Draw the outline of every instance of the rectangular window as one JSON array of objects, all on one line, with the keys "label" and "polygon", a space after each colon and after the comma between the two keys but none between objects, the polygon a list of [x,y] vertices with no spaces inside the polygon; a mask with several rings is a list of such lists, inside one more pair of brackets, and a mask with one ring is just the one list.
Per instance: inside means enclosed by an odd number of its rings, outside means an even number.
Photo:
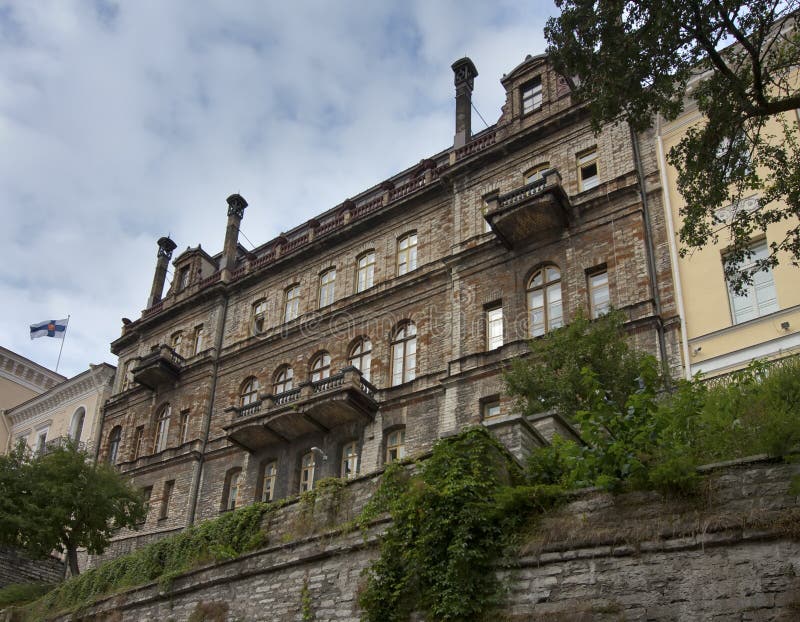
[{"label": "rectangular window", "polygon": [[287,289],[285,295],[285,304],[284,321],[287,322],[297,318],[299,314],[299,308],[300,288],[298,284]]},{"label": "rectangular window", "polygon": [[192,346],[193,355],[197,355],[198,353],[202,351],[203,343],[203,325],[201,324],[195,327],[193,335],[193,348]]},{"label": "rectangular window", "polygon": [[180,413],[179,430],[179,444],[183,444],[188,440],[189,434],[190,412],[189,410],[185,410]]},{"label": "rectangular window", "polygon": [[386,453],[385,462],[388,464],[398,460],[402,460],[405,456],[405,429],[396,430],[388,434],[386,442]]},{"label": "rectangular window", "polygon": [[593,148],[577,155],[577,161],[579,184],[579,191],[584,191],[598,186],[599,182],[597,148]]},{"label": "rectangular window", "polygon": [[254,303],[252,307],[252,334],[255,335],[261,334],[265,330],[266,308],[266,302],[262,299]]},{"label": "rectangular window", "polygon": [[45,453],[47,437],[48,430],[46,429],[37,433],[36,452],[37,454],[41,455]]},{"label": "rectangular window", "polygon": [[164,519],[168,517],[169,513],[169,505],[172,494],[174,488],[175,480],[170,480],[165,482],[162,496],[159,517],[159,519]]},{"label": "rectangular window", "polygon": [[226,510],[232,510],[236,508],[238,499],[239,489],[240,471],[235,471],[229,475],[228,490],[228,496],[226,502]]},{"label": "rectangular window", "polygon": [[263,502],[273,501],[275,488],[277,472],[277,465],[275,461],[272,461],[263,466],[262,479],[260,500]]},{"label": "rectangular window", "polygon": [[319,293],[319,309],[330,305],[334,302],[335,296],[335,291],[336,269],[329,269],[320,276]]},{"label": "rectangular window", "polygon": [[528,114],[542,107],[543,96],[541,76],[522,87],[522,100],[523,114]]},{"label": "rectangular window", "polygon": [[180,353],[180,349],[182,342],[182,331],[176,331],[171,337],[171,348],[176,352]]},{"label": "rectangular window", "polygon": [[356,442],[352,442],[345,445],[342,450],[341,473],[341,477],[344,479],[350,479],[356,477],[358,474],[358,447]]},{"label": "rectangular window", "polygon": [[152,495],[152,486],[142,488],[142,495],[144,503],[144,515],[139,524],[144,524],[148,515],[150,506],[150,502]]},{"label": "rectangular window", "polygon": [[588,280],[590,304],[591,318],[597,318],[609,311],[610,307],[610,296],[608,276],[607,271],[593,273],[588,276]]},{"label": "rectangular window", "polygon": [[500,304],[495,303],[491,306],[486,308],[485,312],[486,330],[487,350],[493,350],[503,345],[504,336],[503,323],[503,310]]},{"label": "rectangular window", "polygon": [[178,282],[176,291],[181,291],[187,287],[189,283],[190,267],[188,266],[184,266],[179,270],[178,277]]},{"label": "rectangular window", "polygon": [[125,362],[123,369],[122,382],[121,390],[125,391],[133,386],[133,375],[132,371],[135,360],[136,359],[132,359]]},{"label": "rectangular window", "polygon": [[403,237],[398,240],[397,255],[397,274],[400,276],[417,269],[417,233],[412,233]]},{"label": "rectangular window", "polygon": [[357,274],[356,291],[361,292],[372,287],[374,283],[375,253],[371,251],[360,256],[357,263]]},{"label": "rectangular window", "polygon": [[490,398],[486,398],[481,405],[481,413],[484,420],[497,417],[501,414],[499,397],[495,396]]},{"label": "rectangular window", "polygon": [[141,454],[142,447],[143,443],[144,433],[144,425],[137,427],[134,432],[133,453],[133,459],[136,460]]},{"label": "rectangular window", "polygon": [[[742,294],[736,294],[729,286],[728,288],[732,319],[734,325],[778,311],[779,307],[772,272],[768,271],[759,271],[752,274],[752,284],[746,285]],[[746,273],[752,270],[756,261],[766,259],[770,253],[765,239],[751,246],[753,256],[743,264],[741,270]]]},{"label": "rectangular window", "polygon": [[303,456],[301,464],[300,487],[300,493],[312,490],[314,485],[315,465],[315,460],[313,452],[309,452]]}]

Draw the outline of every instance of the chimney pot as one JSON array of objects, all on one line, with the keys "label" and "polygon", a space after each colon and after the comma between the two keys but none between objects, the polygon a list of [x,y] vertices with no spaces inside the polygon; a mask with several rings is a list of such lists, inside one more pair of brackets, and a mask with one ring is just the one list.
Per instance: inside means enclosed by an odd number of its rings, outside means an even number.
[{"label": "chimney pot", "polygon": [[454,147],[458,148],[463,146],[471,139],[471,97],[474,85],[474,79],[478,74],[474,64],[467,56],[453,63],[451,67],[454,73],[454,82],[456,89],[456,111]]}]

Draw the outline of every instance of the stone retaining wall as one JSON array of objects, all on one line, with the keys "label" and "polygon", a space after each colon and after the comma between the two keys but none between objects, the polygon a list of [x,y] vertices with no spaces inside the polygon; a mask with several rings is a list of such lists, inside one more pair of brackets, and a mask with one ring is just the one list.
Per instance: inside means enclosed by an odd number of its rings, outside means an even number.
[{"label": "stone retaining wall", "polygon": [[[800,509],[797,498],[788,494],[791,477],[800,473],[800,465],[763,461],[746,461],[709,471],[703,493],[695,500],[666,500],[654,493],[635,493],[617,496],[588,490],[538,523],[513,566],[498,569],[508,589],[506,603],[496,620],[797,620],[800,616]],[[339,511],[349,511],[342,495],[335,504],[318,499],[309,520],[309,503],[292,504],[272,517],[270,546],[234,560],[202,568],[176,578],[167,594],[152,584],[107,598],[72,619],[123,622],[148,619],[181,622],[193,615],[199,620],[340,621],[356,622],[360,616],[356,600],[364,582],[362,572],[377,555],[377,539],[388,522],[376,522],[368,533],[323,531]],[[366,489],[365,479],[353,489]],[[313,533],[305,536],[299,526]]]},{"label": "stone retaining wall", "polygon": [[2,547],[0,551],[0,587],[15,583],[39,582],[46,583],[57,583],[64,579],[65,573],[65,565],[62,561],[55,557],[33,560],[13,549]]}]

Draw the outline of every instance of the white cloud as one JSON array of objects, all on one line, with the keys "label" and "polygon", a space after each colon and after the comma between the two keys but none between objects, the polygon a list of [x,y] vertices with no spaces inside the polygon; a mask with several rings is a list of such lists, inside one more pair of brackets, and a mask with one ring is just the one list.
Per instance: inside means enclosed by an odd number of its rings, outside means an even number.
[{"label": "white cloud", "polygon": [[44,365],[54,367],[59,344],[52,340],[28,341],[27,324],[72,315],[60,371],[71,376],[102,360],[115,362],[107,345],[120,334],[120,316],[137,317],[148,296],[158,237],[170,232],[180,248],[200,243],[211,253],[219,251],[224,233],[226,195],[240,191],[250,203],[242,230],[257,245],[450,144],[453,134],[452,62],[467,53],[479,68],[474,101],[489,124],[497,119],[504,96],[498,79],[530,53],[543,52],[542,26],[553,5],[420,0],[396,6],[368,1],[283,3],[204,1],[187,2],[82,0],[0,2],[0,144],[0,200],[4,224],[0,237],[5,259],[0,265],[0,295],[6,303],[0,326],[0,343]]}]

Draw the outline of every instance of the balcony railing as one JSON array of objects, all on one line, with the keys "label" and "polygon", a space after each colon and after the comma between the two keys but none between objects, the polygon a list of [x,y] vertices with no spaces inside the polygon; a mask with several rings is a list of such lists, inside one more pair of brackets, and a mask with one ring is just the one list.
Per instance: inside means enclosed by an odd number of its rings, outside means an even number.
[{"label": "balcony railing", "polygon": [[141,358],[138,365],[132,371],[135,381],[153,390],[157,389],[159,385],[171,383],[177,380],[185,362],[184,358],[167,345],[160,345],[147,355]]},{"label": "balcony railing", "polygon": [[367,381],[355,367],[346,367],[336,374],[324,379],[303,383],[297,387],[276,395],[266,395],[257,401],[247,405],[226,409],[234,413],[232,423],[225,428],[230,439],[249,450],[254,451],[273,443],[286,442],[312,432],[325,432],[339,425],[370,421],[377,409],[375,398],[377,389]]},{"label": "balcony railing", "polygon": [[90,444],[80,441],[76,441],[68,436],[60,436],[53,439],[46,441],[43,447],[37,448],[37,452],[41,455],[45,455],[61,448],[66,448],[70,446],[75,446],[80,451],[87,451]]}]

